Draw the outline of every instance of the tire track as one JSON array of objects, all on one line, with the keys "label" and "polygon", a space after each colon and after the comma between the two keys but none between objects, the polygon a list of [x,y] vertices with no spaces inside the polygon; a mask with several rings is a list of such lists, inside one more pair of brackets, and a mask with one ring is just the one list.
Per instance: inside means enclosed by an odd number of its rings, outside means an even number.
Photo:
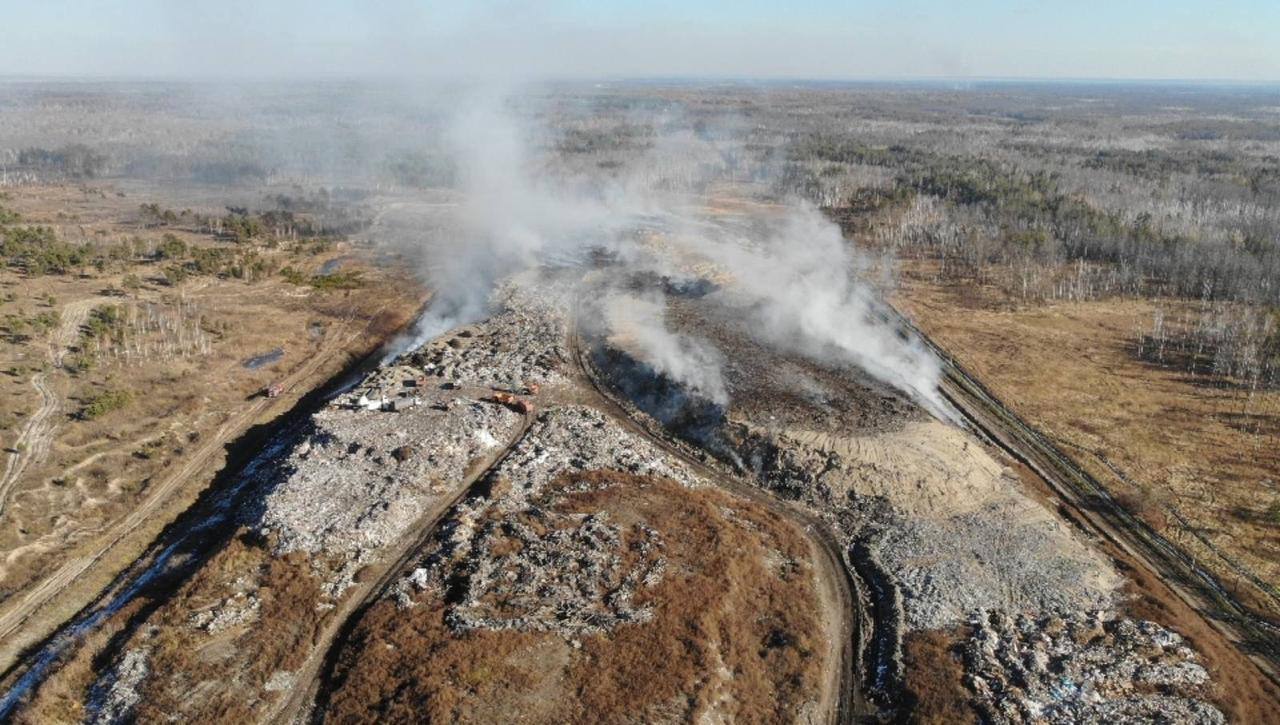
[{"label": "tire track", "polygon": [[499,466],[524,439],[535,421],[536,413],[528,413],[524,417],[521,427],[506,445],[492,454],[477,470],[462,481],[454,495],[440,503],[410,531],[405,534],[391,562],[379,578],[367,585],[357,585],[357,595],[348,598],[326,627],[319,643],[313,649],[300,669],[290,695],[264,717],[261,722],[284,724],[303,721],[309,708],[313,708],[324,695],[322,685],[328,681],[337,657],[363,616],[418,558],[419,552],[430,543],[438,526],[455,507],[475,491],[477,486],[483,484],[489,473]]},{"label": "tire track", "polygon": [[[830,722],[850,723],[881,714],[864,696],[860,685],[868,633],[873,629],[867,590],[858,580],[844,550],[817,518],[791,508],[755,487],[737,481],[698,460],[663,437],[648,430],[599,386],[587,363],[579,340],[574,334],[569,342],[583,389],[590,394],[595,405],[630,432],[641,437],[708,480],[794,521],[810,542],[820,571],[819,586],[825,586],[841,618],[834,629],[838,632],[833,654],[840,664],[827,690],[831,698],[824,709]],[[452,499],[445,502],[421,527],[379,579],[352,604],[350,613],[336,618],[322,648],[316,650],[305,667],[307,686],[297,688],[267,720],[280,724],[305,721],[306,705],[314,703],[313,720],[318,721],[323,709],[336,658],[369,607],[416,561],[422,548],[429,544],[439,523],[487,477],[526,436],[535,418],[530,413],[518,435]],[[317,670],[316,659],[323,650],[323,671]]]},{"label": "tire track", "polygon": [[876,605],[871,586],[861,578],[849,552],[836,539],[823,520],[795,507],[787,505],[761,489],[734,478],[696,458],[662,434],[654,432],[641,422],[604,387],[595,376],[584,346],[575,329],[571,334],[570,347],[573,362],[586,387],[597,399],[597,407],[618,421],[629,431],[638,435],[717,485],[780,514],[796,523],[819,554],[817,563],[826,573],[823,581],[834,586],[841,620],[838,624],[839,638],[839,669],[833,693],[835,701],[826,707],[831,722],[844,724],[882,719],[885,714],[869,697],[880,677],[881,663],[867,664],[868,654],[875,654],[873,645],[877,631]]},{"label": "tire track", "polygon": [[[92,554],[70,559],[62,563],[55,572],[24,593],[21,599],[0,614],[0,642],[12,642],[15,634],[40,610],[54,601],[92,567],[100,562],[124,540],[145,524],[168,499],[173,492],[199,473],[234,435],[244,430],[276,401],[261,397],[226,421],[191,455],[185,458],[183,464],[153,487],[149,495],[99,539],[101,543]],[[303,380],[351,339],[360,333],[360,329],[348,329],[354,317],[349,316],[322,349],[284,379],[286,389]]]},{"label": "tire track", "polygon": [[40,406],[20,432],[12,445],[3,476],[0,476],[0,514],[4,513],[11,493],[16,484],[30,465],[38,460],[41,451],[47,452],[49,445],[43,441],[51,437],[49,419],[60,409],[60,400],[48,386],[45,372],[40,372],[32,377],[31,383],[41,398]]},{"label": "tire track", "polygon": [[[62,400],[49,386],[47,373],[42,371],[32,376],[31,383],[41,399],[41,405],[28,421],[13,444],[4,474],[0,476],[0,516],[4,512],[11,494],[18,481],[30,466],[42,462],[49,454],[57,427],[51,422],[62,406]],[[94,297],[69,303],[60,310],[60,327],[50,336],[48,356],[55,369],[62,369],[65,357],[78,337],[81,328],[93,308],[110,298]]]}]

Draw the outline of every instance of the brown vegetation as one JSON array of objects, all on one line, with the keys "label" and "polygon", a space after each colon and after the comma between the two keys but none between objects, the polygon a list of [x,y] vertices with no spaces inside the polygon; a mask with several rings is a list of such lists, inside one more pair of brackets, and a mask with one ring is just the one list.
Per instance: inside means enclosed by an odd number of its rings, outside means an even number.
[{"label": "brown vegetation", "polygon": [[[998,306],[937,283],[927,262],[908,267],[898,302],[930,335],[1019,413],[1048,435],[1106,485],[1121,502],[1188,551],[1259,610],[1280,616],[1280,604],[1271,593],[1280,583],[1280,535],[1264,513],[1280,491],[1280,451],[1274,444],[1280,431],[1280,392],[1236,389],[1148,363],[1135,355],[1136,336],[1150,317],[1155,302],[1132,300],[1066,302],[1034,307]],[[1254,573],[1264,584],[1253,584],[1243,573]]]},{"label": "brown vegetation", "polygon": [[824,662],[808,545],[795,529],[771,512],[714,489],[687,490],[672,482],[605,474],[578,478],[565,485],[591,481],[591,491],[549,493],[546,509],[561,513],[606,511],[611,522],[633,532],[640,523],[659,532],[668,566],[660,583],[636,594],[636,604],[655,608],[650,622],[621,624],[609,632],[571,639],[548,633],[449,629],[445,617],[449,604],[434,593],[420,595],[414,607],[403,611],[390,599],[377,603],[359,623],[339,660],[326,716],[339,722],[378,721],[485,722],[510,719],[517,713],[528,722],[602,722],[719,716],[742,722],[785,722],[818,697]]},{"label": "brown vegetation", "polygon": [[[1263,674],[1250,659],[1179,598],[1165,583],[1142,568],[1126,566],[1126,574],[1132,579],[1125,592],[1127,599],[1124,609],[1128,616],[1162,623],[1182,635],[1190,647],[1199,654],[1211,678],[1213,700],[1230,722],[1253,723],[1280,721],[1280,686]],[[1110,552],[1123,561],[1123,552]]]},{"label": "brown vegetation", "polygon": [[952,631],[927,630],[909,633],[903,643],[903,658],[907,704],[913,721],[938,725],[972,721],[977,718],[977,712],[968,704],[969,694],[964,685],[964,668],[959,649],[968,636],[967,627]]},{"label": "brown vegetation", "polygon": [[[137,612],[161,604],[144,627],[129,634],[116,654],[133,649],[145,650],[148,671],[159,675],[145,678],[138,689],[141,698],[133,715],[142,722],[157,722],[177,717],[188,720],[232,722],[249,722],[267,696],[262,687],[276,670],[296,670],[309,648],[320,618],[297,615],[315,611],[320,589],[304,555],[271,556],[264,543],[239,536],[231,540],[174,593],[156,592],[135,600],[80,648],[58,676],[42,686],[21,716],[31,722],[64,722],[83,718],[90,686],[114,663],[101,661],[102,646],[119,634]],[[248,621],[212,633],[194,623],[196,615],[222,604],[237,580],[259,600],[260,608]],[[191,698],[193,692],[203,693],[201,698]]]},{"label": "brown vegetation", "polygon": [[[190,721],[249,722],[268,695],[262,689],[274,672],[299,669],[319,628],[320,617],[303,615],[315,611],[320,598],[319,588],[305,555],[297,553],[279,557],[271,556],[261,542],[251,542],[236,538],[165,604],[160,615],[147,624],[155,636],[137,638],[132,645],[151,647],[151,671],[167,674],[147,679],[135,716],[141,721],[157,722],[174,716]],[[228,591],[228,582],[247,579],[261,603],[257,615],[243,625],[234,626],[213,637],[190,624],[192,614],[219,604]],[[190,698],[193,690],[204,692],[204,697]]]}]

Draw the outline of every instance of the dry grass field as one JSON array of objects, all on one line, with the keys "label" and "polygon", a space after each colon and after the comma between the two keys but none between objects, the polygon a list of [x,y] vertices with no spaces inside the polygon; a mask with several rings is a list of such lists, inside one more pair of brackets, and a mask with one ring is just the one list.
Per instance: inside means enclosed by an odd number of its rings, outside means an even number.
[{"label": "dry grass field", "polygon": [[[224,462],[228,447],[244,432],[289,410],[301,397],[377,348],[421,307],[421,291],[408,278],[376,265],[362,244],[313,235],[262,233],[261,238],[233,240],[201,228],[193,216],[202,211],[214,219],[222,209],[195,210],[180,220],[153,219],[140,207],[155,200],[108,186],[48,185],[9,190],[0,205],[12,214],[8,229],[48,227],[59,243],[81,251],[68,269],[37,272],[15,252],[0,271],[0,316],[6,333],[0,339],[0,475],[0,639],[6,641],[0,659],[6,663],[50,624],[72,613],[198,494]],[[280,397],[268,398],[260,391],[279,382]],[[319,276],[326,262],[337,259],[334,275]],[[256,356],[266,356],[260,365],[245,365]]]},{"label": "dry grass field", "polygon": [[[812,712],[823,677],[822,630],[809,549],[795,528],[760,506],[712,489],[689,490],[669,481],[589,472],[539,501],[541,511],[570,514],[598,513],[627,528],[629,541],[649,527],[660,539],[667,570],[660,584],[637,595],[635,605],[653,609],[652,619],[570,639],[552,633],[451,629],[445,620],[449,602],[424,594],[406,610],[390,599],[379,601],[362,619],[339,659],[337,680],[325,717],[340,721],[494,722],[519,711],[524,722],[624,722],[633,721],[780,722]],[[596,489],[577,492],[587,482]]]},{"label": "dry grass field", "polygon": [[[1135,354],[1139,338],[1149,330],[1157,304],[1191,305],[1196,303],[1125,299],[1054,303],[1028,306],[1012,304],[993,289],[962,288],[935,283],[934,261],[912,261],[906,264],[896,303],[941,345],[981,379],[1000,398],[1050,437],[1109,487],[1114,496],[1192,554],[1254,606],[1273,617],[1280,613],[1280,602],[1272,593],[1280,582],[1280,523],[1275,516],[1280,490],[1280,391],[1260,390],[1250,396],[1248,389],[1146,362]],[[1252,582],[1245,572],[1256,575],[1263,585]]]}]

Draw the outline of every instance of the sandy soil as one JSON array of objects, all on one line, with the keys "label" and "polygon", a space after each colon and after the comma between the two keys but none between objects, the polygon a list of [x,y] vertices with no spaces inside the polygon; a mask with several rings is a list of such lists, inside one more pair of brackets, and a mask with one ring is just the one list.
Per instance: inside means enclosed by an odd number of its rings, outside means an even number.
[{"label": "sandy soil", "polygon": [[1261,610],[1280,618],[1280,603],[1241,573],[1251,572],[1272,588],[1280,583],[1280,525],[1268,521],[1265,512],[1280,495],[1280,392],[1260,393],[1247,408],[1244,393],[1141,361],[1134,355],[1137,336],[1149,328],[1155,306],[1151,301],[1123,300],[1058,304],[1029,308],[996,308],[932,283],[927,262],[912,262],[896,301],[921,327],[1019,413],[1050,436],[1123,499],[1142,507],[1151,521]]},{"label": "sandy soil", "polygon": [[[0,288],[6,294],[0,312],[28,316],[47,310],[58,315],[57,327],[21,343],[0,343],[0,368],[11,373],[0,382],[0,417],[21,423],[0,437],[7,450],[0,475],[0,665],[86,601],[210,481],[225,459],[227,444],[245,431],[288,410],[301,396],[368,352],[418,309],[421,293],[406,280],[392,278],[368,263],[364,249],[343,244],[325,257],[347,255],[377,286],[361,294],[318,292],[274,277],[254,283],[214,277],[194,277],[176,288],[162,285],[148,264],[28,278],[11,269],[0,270]],[[187,229],[147,229],[136,219],[138,204],[165,197],[117,194],[108,187],[49,186],[13,190],[4,204],[22,214],[23,223],[51,225],[62,239],[100,245],[134,237],[158,238],[163,231],[175,234],[192,247],[228,245]],[[136,348],[103,350],[90,370],[76,369],[87,320],[96,308],[110,303],[129,314],[150,315],[167,327],[139,340]],[[73,416],[89,397],[107,390],[131,393],[127,408],[90,421]],[[282,347],[281,361],[252,371],[242,365],[246,357]],[[286,392],[276,400],[253,396],[268,382],[285,382]],[[124,275],[132,273],[142,279],[142,287],[120,294]],[[297,265],[321,265],[325,258],[290,260]],[[289,257],[283,250],[264,249],[262,254]]]},{"label": "sandy soil", "polygon": [[841,493],[852,492],[862,496],[883,496],[898,509],[913,516],[947,516],[971,512],[1009,493],[1011,485],[1004,477],[1004,467],[960,428],[931,420],[907,423],[903,429],[873,435],[842,436],[823,431],[788,428],[783,438],[809,448],[837,454],[848,463],[842,473],[824,478],[828,485],[843,485]]}]

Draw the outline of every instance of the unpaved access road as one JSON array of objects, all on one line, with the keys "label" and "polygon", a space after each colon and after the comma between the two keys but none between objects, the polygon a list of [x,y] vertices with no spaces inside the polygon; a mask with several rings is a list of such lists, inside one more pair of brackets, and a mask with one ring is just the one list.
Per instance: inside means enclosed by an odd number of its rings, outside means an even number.
[{"label": "unpaved access road", "polygon": [[570,336],[569,347],[583,387],[593,395],[595,406],[615,419],[629,431],[643,438],[700,475],[733,493],[778,513],[794,523],[809,541],[816,555],[819,590],[827,601],[827,609],[838,621],[829,623],[828,631],[839,633],[830,642],[829,661],[838,662],[823,693],[823,708],[830,722],[843,724],[882,719],[885,713],[872,700],[868,693],[873,671],[881,665],[877,662],[867,663],[876,626],[870,588],[856,573],[845,550],[824,522],[804,511],[779,500],[765,491],[719,470],[691,455],[672,440],[637,420],[627,407],[618,402],[593,372],[586,347],[574,328]]},{"label": "unpaved access road", "polygon": [[351,588],[355,591],[343,601],[329,618],[315,646],[296,674],[292,690],[263,720],[268,722],[285,724],[302,721],[316,702],[322,685],[338,653],[365,611],[416,562],[421,551],[431,540],[437,527],[455,506],[473,492],[476,485],[484,480],[490,471],[499,466],[528,433],[536,417],[533,412],[525,414],[520,428],[502,447],[496,450],[461,481],[452,496],[438,503],[393,547],[393,557],[377,577],[363,584],[358,582]]},{"label": "unpaved access road", "polygon": [[[668,440],[642,426],[596,382],[574,336],[570,343],[575,355],[580,387],[590,398],[590,404],[611,416],[630,432],[641,437],[677,459],[708,480],[791,519],[809,540],[818,570],[817,583],[827,616],[837,620],[829,623],[828,661],[840,663],[831,669],[822,696],[822,709],[830,722],[856,722],[881,712],[863,696],[860,681],[863,636],[872,626],[864,601],[866,594],[847,567],[842,549],[821,522],[783,503],[759,489],[736,481],[693,457]],[[365,586],[332,618],[318,646],[301,669],[293,691],[268,718],[271,722],[286,723],[304,721],[309,707],[324,703],[324,688],[336,658],[365,611],[415,563],[448,513],[483,481],[490,470],[499,465],[527,433],[536,415],[529,413],[517,435],[479,470],[470,476],[453,497],[440,503],[397,547],[398,554],[375,581]]]},{"label": "unpaved access road", "polygon": [[[20,650],[38,640],[43,632],[22,630],[42,608],[55,603],[59,610],[53,618],[60,621],[70,616],[98,592],[81,592],[79,596],[69,596],[68,591],[93,567],[104,560],[123,541],[145,524],[166,504],[173,493],[199,475],[230,439],[245,430],[278,400],[257,397],[229,418],[173,471],[150,489],[146,498],[126,516],[118,521],[99,537],[91,553],[66,560],[51,574],[27,590],[21,597],[7,603],[0,616],[0,666],[8,667]],[[348,316],[321,349],[281,382],[286,389],[300,383],[362,331],[360,326],[353,326],[354,317]]]},{"label": "unpaved access road", "polygon": [[944,396],[963,416],[968,426],[980,437],[1035,472],[1058,497],[1076,522],[1116,547],[1168,585],[1172,591],[1255,664],[1266,677],[1280,685],[1280,628],[1246,608],[1210,573],[1189,555],[1115,501],[1104,486],[1070,457],[1011,410],[939,346],[900,316],[938,355],[944,365],[941,387]]}]

